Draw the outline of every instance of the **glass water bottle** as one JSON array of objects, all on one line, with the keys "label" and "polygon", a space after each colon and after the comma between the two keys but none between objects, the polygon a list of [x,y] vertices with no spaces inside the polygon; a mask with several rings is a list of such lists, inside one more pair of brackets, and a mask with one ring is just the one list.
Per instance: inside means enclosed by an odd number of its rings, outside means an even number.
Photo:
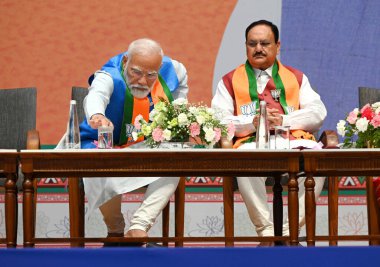
[{"label": "glass water bottle", "polygon": [[79,123],[78,119],[76,101],[71,99],[70,104],[69,120],[68,122],[66,136],[66,148],[69,149],[80,149],[81,146],[80,139]]},{"label": "glass water bottle", "polygon": [[258,126],[256,130],[256,148],[259,149],[268,149],[270,148],[269,143],[269,135],[270,137],[269,131],[269,127],[267,117],[266,102],[264,101],[260,101],[260,108],[259,110],[260,114],[259,115]]}]

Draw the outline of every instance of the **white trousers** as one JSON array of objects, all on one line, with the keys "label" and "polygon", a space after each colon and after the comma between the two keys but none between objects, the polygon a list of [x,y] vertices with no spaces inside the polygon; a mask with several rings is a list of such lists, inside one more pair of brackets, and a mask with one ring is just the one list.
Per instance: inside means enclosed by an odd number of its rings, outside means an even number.
[{"label": "white trousers", "polygon": [[[258,236],[274,236],[274,229],[269,207],[267,202],[267,198],[265,182],[268,177],[237,177],[239,190],[245,203],[251,220],[255,226]],[[299,227],[301,228],[305,223],[305,191],[304,182],[307,177],[300,177],[298,180],[299,190],[298,194],[299,200]],[[325,177],[314,177],[315,183],[315,198],[318,198],[323,188]],[[288,219],[287,219],[283,226],[283,236],[289,236],[289,228]]]},{"label": "white trousers", "polygon": [[[154,224],[156,219],[168,202],[171,196],[175,191],[179,182],[179,177],[163,177],[148,185],[148,186],[144,196],[144,200],[134,214],[131,220],[129,230],[136,229],[142,230],[147,232]],[[125,221],[122,213],[121,212],[121,205],[122,195],[117,195],[99,207],[103,215],[107,227],[108,233],[124,233]]]}]

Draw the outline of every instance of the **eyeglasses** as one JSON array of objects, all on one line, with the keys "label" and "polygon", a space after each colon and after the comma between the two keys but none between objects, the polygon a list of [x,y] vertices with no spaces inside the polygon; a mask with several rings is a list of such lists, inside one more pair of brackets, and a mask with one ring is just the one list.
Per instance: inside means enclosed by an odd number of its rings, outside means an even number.
[{"label": "eyeglasses", "polygon": [[144,72],[136,67],[131,67],[130,70],[130,74],[136,78],[140,79],[144,76],[145,76],[147,80],[152,81],[156,80],[158,76],[158,73],[154,71],[152,72]]},{"label": "eyeglasses", "polygon": [[266,41],[258,41],[260,42],[254,41],[251,41],[247,42],[247,45],[250,47],[255,48],[259,43],[262,48],[267,48],[273,44],[272,42]]}]

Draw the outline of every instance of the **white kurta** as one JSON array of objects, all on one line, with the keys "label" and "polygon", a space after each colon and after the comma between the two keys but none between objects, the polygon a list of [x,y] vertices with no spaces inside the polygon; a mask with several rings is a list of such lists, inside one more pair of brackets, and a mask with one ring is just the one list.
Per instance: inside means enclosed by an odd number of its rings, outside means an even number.
[{"label": "white kurta", "polygon": [[85,193],[88,200],[88,208],[89,206],[88,214],[90,214],[104,203],[116,196],[120,194],[127,193],[149,184],[159,179],[160,177],[122,177],[114,177],[102,178],[83,178]]},{"label": "white kurta", "polygon": [[[120,194],[126,193],[147,185],[161,178],[159,177],[107,177],[109,178],[101,177],[97,178],[83,178],[85,193],[88,200],[88,204],[89,208],[88,213],[90,215],[93,211],[112,198]],[[114,87],[112,77],[107,72],[101,71],[96,71],[94,80],[89,88],[89,92],[83,103],[87,121],[95,114],[105,114],[106,107],[109,103]],[[187,97],[188,90],[187,79],[187,71],[183,64],[173,59],[172,62],[178,78],[179,84],[178,88],[172,93],[174,99]],[[63,140],[62,139],[56,148],[62,148]]]}]

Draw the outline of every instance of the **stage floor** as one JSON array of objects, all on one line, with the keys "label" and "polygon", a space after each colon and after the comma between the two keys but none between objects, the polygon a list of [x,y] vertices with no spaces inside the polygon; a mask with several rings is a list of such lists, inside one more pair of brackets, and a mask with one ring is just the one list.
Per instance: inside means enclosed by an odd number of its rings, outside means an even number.
[{"label": "stage floor", "polygon": [[19,266],[38,267],[43,266],[66,267],[77,267],[89,266],[93,267],[116,266],[145,266],[168,267],[172,266],[191,267],[205,267],[216,266],[221,267],[242,266],[276,266],[287,267],[306,266],[310,267],[331,266],[338,267],[361,266],[365,267],[370,266],[378,266],[380,251],[380,247],[319,247],[315,248],[281,247],[273,248],[154,248],[130,248],[108,249],[0,249],[0,258],[1,266]]}]

